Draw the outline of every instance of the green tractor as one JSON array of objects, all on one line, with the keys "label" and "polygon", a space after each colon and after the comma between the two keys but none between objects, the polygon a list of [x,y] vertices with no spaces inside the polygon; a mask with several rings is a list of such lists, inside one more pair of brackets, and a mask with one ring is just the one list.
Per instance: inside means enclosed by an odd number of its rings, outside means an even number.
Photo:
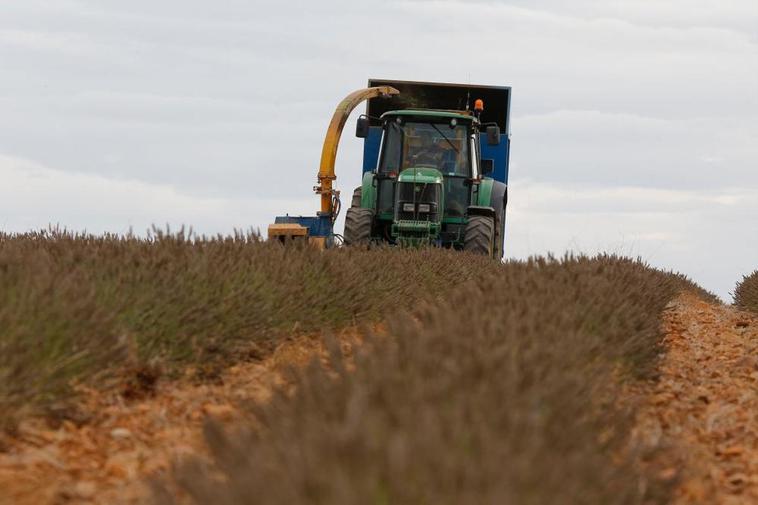
[{"label": "green tractor", "polygon": [[[481,122],[483,107],[482,100],[476,100],[473,111],[410,109],[385,111],[372,125],[368,116],[359,117],[356,134],[365,139],[364,154],[372,152],[372,144],[377,144],[378,162],[373,170],[364,170],[362,185],[354,190],[351,207],[346,212],[344,243],[349,245],[381,242],[405,246],[431,245],[462,250],[497,258],[503,257],[507,195],[507,162],[508,138],[501,139],[499,125]],[[492,177],[496,160],[506,163],[497,179]]]},{"label": "green tractor", "polygon": [[[351,207],[347,211],[343,238],[346,245],[382,243],[414,247],[430,245],[468,251],[496,258],[503,257],[510,144],[510,87],[487,86],[369,79],[369,87],[351,92],[337,106],[330,122],[324,141],[315,191],[321,199],[321,210],[314,216],[279,215],[268,228],[268,238],[286,243],[303,240],[322,249],[336,246],[334,225],[340,209],[340,192],[334,188],[336,155],[341,134],[351,112],[363,101],[367,102],[366,113],[357,120],[356,136],[364,139],[363,174],[362,185],[354,191]],[[470,100],[472,93],[476,98],[471,109]],[[484,110],[485,100],[491,106]]]}]

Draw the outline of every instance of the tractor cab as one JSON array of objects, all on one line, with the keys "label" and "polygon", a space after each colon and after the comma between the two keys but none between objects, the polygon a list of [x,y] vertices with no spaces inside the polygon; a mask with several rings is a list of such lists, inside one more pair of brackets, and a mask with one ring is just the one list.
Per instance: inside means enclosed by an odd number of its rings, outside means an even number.
[{"label": "tractor cab", "polygon": [[436,242],[444,231],[449,231],[450,218],[463,217],[470,202],[471,181],[478,176],[477,163],[478,155],[475,138],[477,122],[473,116],[461,113],[438,111],[405,110],[387,112],[382,116],[384,136],[377,173],[378,185],[379,213],[393,215],[389,234],[392,241],[408,244]]}]

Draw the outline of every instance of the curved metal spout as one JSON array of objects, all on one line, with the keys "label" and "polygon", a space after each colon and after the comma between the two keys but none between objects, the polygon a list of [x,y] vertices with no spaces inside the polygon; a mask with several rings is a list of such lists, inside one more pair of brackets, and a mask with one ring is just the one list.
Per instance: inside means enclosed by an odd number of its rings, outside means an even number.
[{"label": "curved metal spout", "polygon": [[355,91],[343,99],[336,108],[329,125],[323,145],[318,176],[318,185],[314,189],[321,197],[321,213],[326,214],[334,213],[333,204],[333,198],[335,194],[333,187],[333,182],[336,178],[334,169],[339,141],[346,122],[350,114],[358,104],[366,100],[379,96],[390,96],[398,94],[398,90],[390,86],[378,86]]}]

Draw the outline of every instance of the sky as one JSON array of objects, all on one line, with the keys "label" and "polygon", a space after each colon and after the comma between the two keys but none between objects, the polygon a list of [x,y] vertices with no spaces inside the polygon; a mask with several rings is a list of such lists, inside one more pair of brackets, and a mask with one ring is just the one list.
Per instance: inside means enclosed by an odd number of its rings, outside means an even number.
[{"label": "sky", "polygon": [[[224,1],[2,0],[0,12],[0,231],[20,232],[54,225],[91,232],[144,233],[151,225],[190,226],[201,234],[227,233],[237,229],[264,229],[279,214],[314,214],[319,205],[314,187],[323,137],[334,107],[344,96],[374,78],[512,86],[512,144],[506,247],[508,259],[563,252],[612,252],[640,258],[657,267],[680,271],[726,300],[740,278],[758,267],[758,3],[754,0],[396,1],[368,2],[352,0]],[[362,141],[353,137],[356,110],[345,129],[336,166],[337,184],[346,201],[360,182]]]}]

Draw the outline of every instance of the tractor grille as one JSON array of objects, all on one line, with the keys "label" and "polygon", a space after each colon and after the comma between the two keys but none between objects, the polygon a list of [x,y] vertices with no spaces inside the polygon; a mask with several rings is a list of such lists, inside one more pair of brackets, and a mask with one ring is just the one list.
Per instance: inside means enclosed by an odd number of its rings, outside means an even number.
[{"label": "tractor grille", "polygon": [[440,185],[436,184],[417,184],[405,182],[398,184],[396,211],[396,220],[417,221],[429,221],[434,222],[438,221],[439,204],[440,196]]}]

